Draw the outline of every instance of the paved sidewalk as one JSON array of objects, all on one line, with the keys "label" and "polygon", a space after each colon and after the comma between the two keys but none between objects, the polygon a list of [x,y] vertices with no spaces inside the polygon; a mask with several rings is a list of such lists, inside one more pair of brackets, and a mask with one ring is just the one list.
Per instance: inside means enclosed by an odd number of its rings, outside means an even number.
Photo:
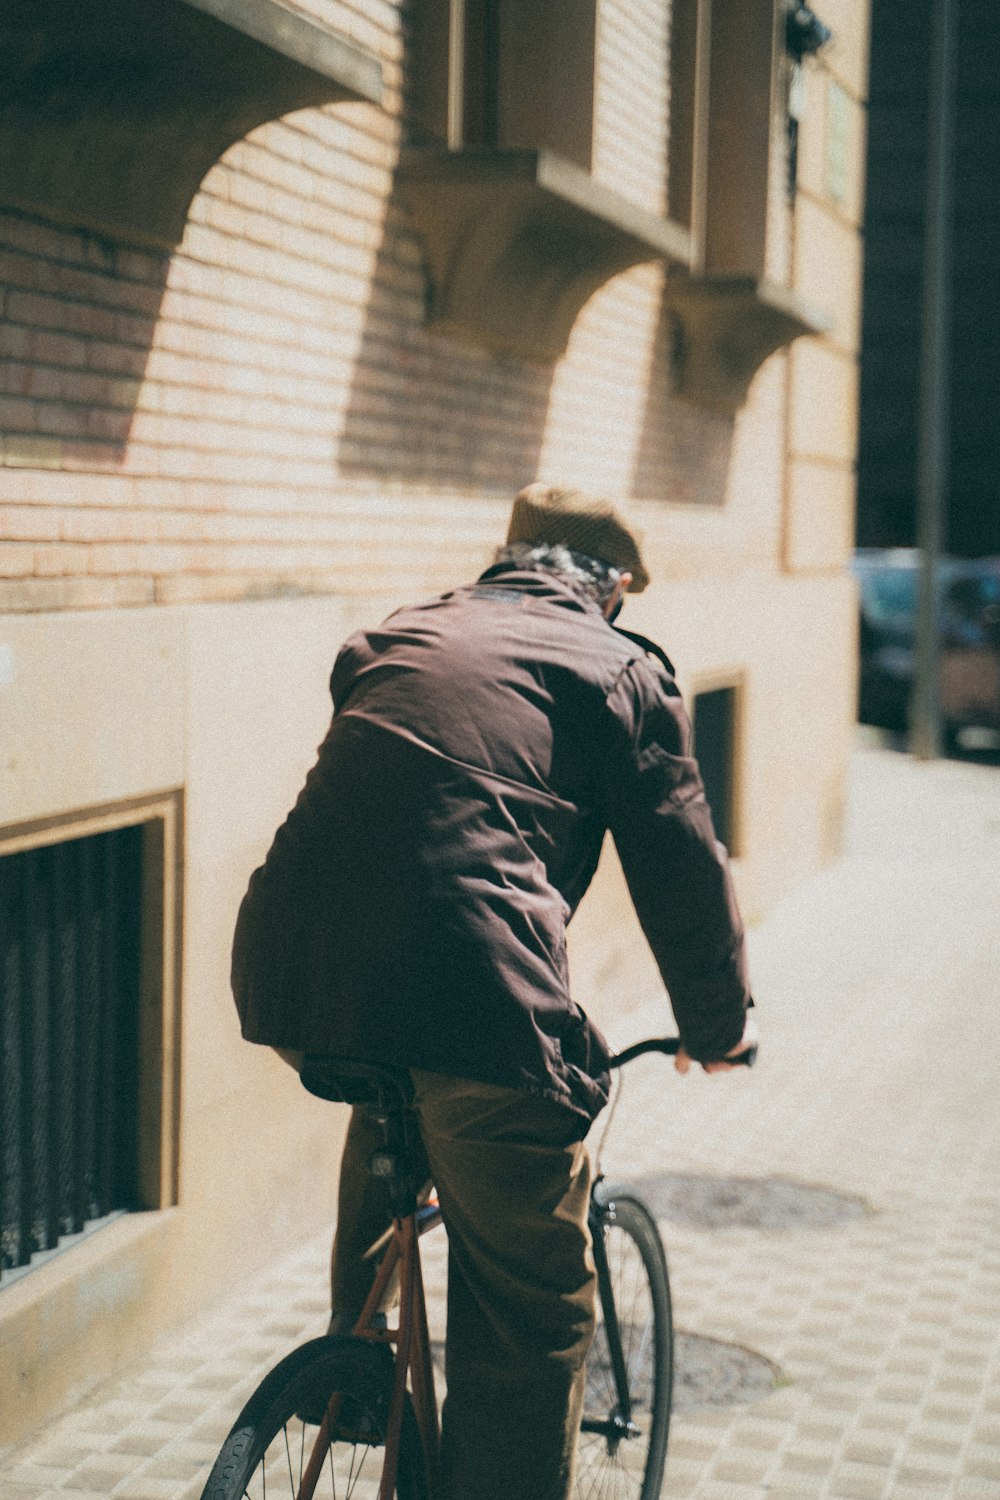
[{"label": "paved sidewalk", "polygon": [[678,1325],[745,1345],[776,1361],[789,1384],[752,1407],[679,1418],[673,1430],[666,1494],[696,1500],[812,1500],[999,1500],[1000,1488],[1000,770],[958,763],[924,766],[885,752],[866,751],[855,759],[847,857],[800,890],[752,935],[752,971],[764,1037],[758,1068],[749,1077],[687,1080],[672,1088],[651,1064],[615,1128],[614,1159],[640,1179],[654,1153],[649,1119],[661,1121],[662,1169],[787,1178],[863,1196],[872,1210],[856,1222],[833,1229],[696,1231],[666,1224]]},{"label": "paved sidewalk", "polygon": [[[663,1172],[790,1180],[863,1197],[867,1209],[849,1223],[818,1228],[695,1228],[664,1219],[678,1327],[756,1351],[776,1364],[783,1382],[760,1400],[720,1410],[683,1411],[675,1419],[664,1495],[705,1500],[1000,1500],[1000,770],[949,763],[926,767],[885,752],[862,750],[855,763],[848,856],[795,893],[752,937],[752,965],[765,1039],[753,1074],[680,1080],[657,1059],[635,1064],[604,1157],[609,1176],[650,1183]],[[245,1395],[280,1353],[323,1327],[326,1245],[305,1246],[269,1278],[155,1349],[153,1355],[21,1447],[0,1455],[2,1500],[197,1500],[207,1468]],[[441,1247],[431,1253],[431,1282],[441,1291]],[[649,1030],[664,1029],[662,1006],[649,1007]]]}]

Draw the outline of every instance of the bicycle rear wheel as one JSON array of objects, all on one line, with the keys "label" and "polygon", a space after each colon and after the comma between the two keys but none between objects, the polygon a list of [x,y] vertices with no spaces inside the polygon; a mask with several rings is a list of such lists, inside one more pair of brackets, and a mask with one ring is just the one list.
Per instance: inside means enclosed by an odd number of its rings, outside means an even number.
[{"label": "bicycle rear wheel", "polygon": [[[602,1188],[591,1223],[595,1236],[600,1232],[607,1263],[608,1278],[599,1277],[598,1326],[587,1362],[584,1415],[577,1453],[576,1500],[610,1496],[615,1500],[659,1500],[666,1458],[673,1373],[673,1345],[671,1308],[666,1260],[660,1235],[650,1214],[628,1189]],[[623,1404],[615,1371],[617,1365],[624,1370],[628,1397]],[[612,1331],[615,1320],[618,1326],[617,1342]],[[614,1312],[606,1304],[611,1298]]]},{"label": "bicycle rear wheel", "polygon": [[[322,1411],[331,1396],[340,1395],[336,1435],[325,1455],[314,1493],[316,1500],[377,1500],[383,1471],[385,1433],[394,1365],[388,1351],[357,1339],[327,1336],[304,1344],[281,1361],[267,1376],[248,1401],[224,1443],[203,1492],[201,1500],[297,1500],[320,1429],[296,1414],[301,1411]],[[404,1409],[395,1494],[398,1500],[427,1500],[426,1469],[417,1425],[408,1395]]]}]

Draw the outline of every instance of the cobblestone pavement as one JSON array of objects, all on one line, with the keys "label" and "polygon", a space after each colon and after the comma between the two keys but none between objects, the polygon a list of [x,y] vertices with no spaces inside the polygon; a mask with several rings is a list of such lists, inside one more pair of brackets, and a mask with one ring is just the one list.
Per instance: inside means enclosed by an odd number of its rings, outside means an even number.
[{"label": "cobblestone pavement", "polygon": [[[678,1328],[757,1352],[780,1370],[779,1385],[750,1403],[682,1410],[675,1418],[664,1495],[701,1500],[1000,1500],[1000,939],[1000,770],[955,763],[926,766],[868,748],[855,759],[847,857],[799,889],[751,938],[754,987],[760,998],[763,1041],[758,1067],[750,1074],[678,1080],[665,1062],[644,1059],[632,1067],[603,1157],[609,1176],[638,1186],[670,1172],[808,1184],[864,1200],[864,1211],[838,1223],[835,1215],[727,1224],[717,1212],[709,1228],[664,1218]],[[266,1280],[158,1346],[150,1357],[0,1460],[3,1500],[197,1500],[207,1467],[245,1396],[276,1357],[323,1326],[326,1244],[303,1247]],[[663,1029],[663,1006],[651,1006],[630,1036]],[[429,1278],[438,1303],[444,1266],[431,1237]]]}]

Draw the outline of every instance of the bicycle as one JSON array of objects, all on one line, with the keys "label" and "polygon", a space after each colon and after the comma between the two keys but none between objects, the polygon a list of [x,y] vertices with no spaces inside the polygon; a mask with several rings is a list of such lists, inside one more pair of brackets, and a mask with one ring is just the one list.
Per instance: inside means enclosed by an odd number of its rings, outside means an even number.
[{"label": "bicycle", "polygon": [[[224,1442],[200,1500],[314,1499],[352,1500],[435,1500],[439,1430],[431,1350],[418,1240],[443,1221],[437,1200],[420,1201],[414,1119],[407,1109],[413,1091],[407,1071],[343,1059],[309,1057],[302,1067],[302,1084],[319,1097],[364,1107],[382,1124],[386,1145],[372,1157],[371,1170],[386,1182],[394,1215],[393,1224],[367,1253],[380,1259],[371,1293],[350,1335],[330,1334],[302,1344],[273,1368],[250,1398]],[[666,1256],[655,1220],[630,1188],[608,1186],[598,1170],[591,1195],[590,1222],[598,1284],[598,1328],[586,1365],[586,1397],[577,1458],[576,1497],[612,1494],[625,1500],[657,1500],[667,1453],[673,1370],[672,1318]],[[676,1053],[677,1037],[638,1042],[610,1060],[615,1069],[648,1052]],[[395,1277],[400,1284],[397,1328],[385,1328],[379,1313]],[[753,1065],[755,1046],[732,1061]]]}]

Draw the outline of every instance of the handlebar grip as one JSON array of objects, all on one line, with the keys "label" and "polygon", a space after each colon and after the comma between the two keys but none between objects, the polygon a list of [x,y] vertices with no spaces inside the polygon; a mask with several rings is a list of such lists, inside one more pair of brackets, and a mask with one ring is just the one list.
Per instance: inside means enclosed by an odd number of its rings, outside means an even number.
[{"label": "handlebar grip", "polygon": [[610,1067],[615,1068],[623,1066],[638,1057],[653,1052],[657,1052],[675,1056],[680,1045],[680,1039],[676,1036],[666,1038],[653,1038],[635,1043],[610,1058]]},{"label": "handlebar grip", "polygon": [[[653,1052],[675,1056],[680,1046],[680,1038],[676,1037],[650,1039],[636,1043],[610,1058],[610,1066],[616,1069],[645,1054]],[[737,1055],[717,1060],[724,1061],[731,1066],[742,1066],[751,1067],[757,1062],[758,1044],[754,1043]]]}]

